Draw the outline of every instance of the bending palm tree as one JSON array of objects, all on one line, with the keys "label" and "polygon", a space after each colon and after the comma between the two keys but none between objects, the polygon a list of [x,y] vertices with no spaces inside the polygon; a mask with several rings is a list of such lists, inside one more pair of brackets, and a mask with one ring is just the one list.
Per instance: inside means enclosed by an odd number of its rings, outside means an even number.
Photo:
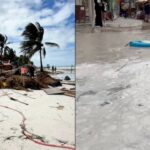
[{"label": "bending palm tree", "polygon": [[[45,58],[46,53],[45,46],[44,48],[44,43],[42,43],[44,32],[43,26],[42,28],[38,22],[34,24],[33,23],[29,23],[25,28],[25,29],[22,34],[22,37],[23,35],[25,39],[26,40],[22,41],[21,46],[21,52],[22,52],[27,56],[30,58],[37,52],[39,52],[40,56],[40,70],[43,71],[42,55],[42,53]],[[55,43],[47,42],[45,42],[45,44],[50,46],[53,47],[51,46],[59,47],[59,45]]]}]

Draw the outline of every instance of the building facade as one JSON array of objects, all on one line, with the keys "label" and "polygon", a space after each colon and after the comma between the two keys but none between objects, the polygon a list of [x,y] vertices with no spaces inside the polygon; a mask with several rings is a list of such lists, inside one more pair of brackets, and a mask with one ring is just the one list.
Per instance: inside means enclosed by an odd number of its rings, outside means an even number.
[{"label": "building facade", "polygon": [[[84,18],[83,20],[81,19],[81,23],[82,21],[84,22],[88,22],[92,24],[93,24],[95,17],[95,11],[94,0],[76,0],[76,14],[77,14],[76,18]],[[111,12],[115,19],[118,15],[119,17],[120,11],[120,0],[102,0],[108,4],[108,11]],[[101,0],[97,0],[100,1],[101,3]]]},{"label": "building facade", "polygon": [[[87,23],[94,24],[95,18],[95,11],[94,0],[76,0],[76,19],[77,23],[83,22],[81,23]],[[122,7],[126,7],[128,12],[128,16],[130,17],[131,16],[133,11],[136,11],[136,9],[135,5],[138,0],[96,0],[100,2],[102,2],[100,1],[106,2],[108,7],[107,11],[113,15],[114,19],[120,16],[122,11]]]},{"label": "building facade", "polygon": [[[93,10],[94,0],[76,0],[76,14],[77,16],[75,17],[80,19],[81,17],[81,23],[82,21],[82,17],[84,21],[85,22],[92,22],[92,17],[93,19],[92,14],[93,16]],[[80,23],[80,20],[79,21]]]}]

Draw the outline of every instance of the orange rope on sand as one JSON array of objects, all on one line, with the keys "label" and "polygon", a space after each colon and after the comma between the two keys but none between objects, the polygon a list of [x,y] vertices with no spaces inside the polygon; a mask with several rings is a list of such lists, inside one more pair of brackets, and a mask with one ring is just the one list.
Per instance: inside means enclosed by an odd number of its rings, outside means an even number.
[{"label": "orange rope on sand", "polygon": [[49,147],[53,147],[60,148],[68,150],[75,150],[75,148],[68,146],[61,145],[51,144],[44,143],[44,142],[39,140],[35,140],[33,137],[34,134],[31,133],[27,131],[25,124],[26,119],[23,113],[22,112],[10,107],[2,105],[0,105],[0,107],[2,107],[16,112],[22,116],[22,121],[20,125],[21,129],[22,129],[22,133],[26,138],[35,143],[41,145]]}]

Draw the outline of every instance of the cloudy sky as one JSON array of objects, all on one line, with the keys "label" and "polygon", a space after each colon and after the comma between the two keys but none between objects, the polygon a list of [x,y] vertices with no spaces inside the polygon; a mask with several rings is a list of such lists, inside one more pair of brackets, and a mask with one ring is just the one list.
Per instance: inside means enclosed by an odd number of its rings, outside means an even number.
[{"label": "cloudy sky", "polygon": [[[44,65],[51,64],[49,65],[66,66],[74,65],[75,59],[75,46],[74,13],[74,0],[0,0],[0,23],[1,21],[0,29],[0,33],[4,34],[8,36],[8,41],[10,41],[14,43],[9,45],[17,52],[17,55],[20,55],[20,43],[22,39],[21,35],[23,31],[25,26],[30,22],[34,23],[38,22],[43,26],[45,31],[44,36],[43,42],[54,42],[59,44],[60,48],[59,49],[46,47],[47,54],[44,60],[43,61]],[[37,53],[32,59],[36,65],[39,65],[39,54]]]}]

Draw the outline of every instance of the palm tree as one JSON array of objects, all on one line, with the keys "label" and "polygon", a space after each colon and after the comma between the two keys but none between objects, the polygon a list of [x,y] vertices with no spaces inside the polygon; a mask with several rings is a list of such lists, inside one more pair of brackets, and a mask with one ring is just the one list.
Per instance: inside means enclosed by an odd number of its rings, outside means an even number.
[{"label": "palm tree", "polygon": [[3,58],[5,60],[10,60],[10,62],[14,61],[16,57],[16,53],[13,49],[8,47],[7,45],[4,49]]},{"label": "palm tree", "polygon": [[0,33],[0,56],[2,60],[2,58],[3,52],[8,50],[10,48],[6,45],[10,43],[11,42],[7,42],[7,38],[8,40],[7,36]]},{"label": "palm tree", "polygon": [[30,23],[26,26],[24,32],[23,30],[22,36],[24,37],[24,41],[22,41],[21,46],[21,52],[22,52],[27,56],[30,58],[37,52],[39,52],[40,56],[40,69],[41,73],[43,70],[42,55],[42,53],[45,58],[46,54],[46,51],[44,45],[44,44],[48,45],[52,47],[53,46],[58,47],[60,46],[56,43],[48,42],[43,43],[42,40],[43,42],[44,29],[38,22],[34,23],[36,24]]},{"label": "palm tree", "polygon": [[[7,36],[0,33],[0,54],[1,64],[2,62],[3,53],[9,50],[10,49],[7,45],[11,43],[9,42],[7,42],[7,38],[8,40]],[[1,68],[1,74],[2,72],[2,66]]]}]

